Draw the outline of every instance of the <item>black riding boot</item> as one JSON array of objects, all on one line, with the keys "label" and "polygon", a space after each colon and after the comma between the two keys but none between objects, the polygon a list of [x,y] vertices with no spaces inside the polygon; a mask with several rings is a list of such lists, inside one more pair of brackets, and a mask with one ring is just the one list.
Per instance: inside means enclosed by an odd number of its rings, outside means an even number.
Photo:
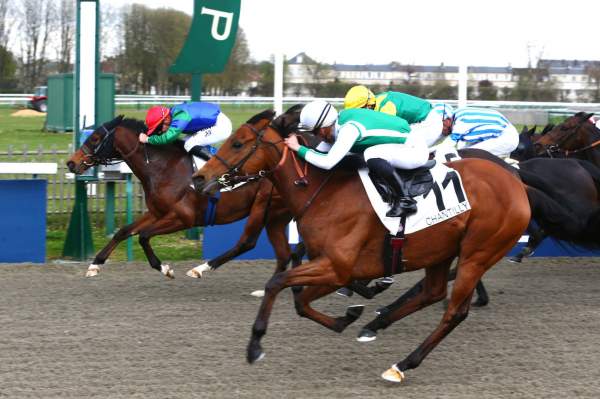
[{"label": "black riding boot", "polygon": [[367,164],[369,169],[379,177],[385,180],[391,190],[393,191],[394,197],[391,204],[391,208],[385,215],[389,217],[398,217],[404,214],[409,215],[415,213],[417,210],[416,201],[412,198],[406,195],[407,191],[405,182],[402,179],[395,171],[388,161],[379,158],[368,159]]},{"label": "black riding boot", "polygon": [[212,154],[206,150],[204,146],[197,145],[188,150],[189,154],[196,156],[206,161],[208,161],[212,156]]}]

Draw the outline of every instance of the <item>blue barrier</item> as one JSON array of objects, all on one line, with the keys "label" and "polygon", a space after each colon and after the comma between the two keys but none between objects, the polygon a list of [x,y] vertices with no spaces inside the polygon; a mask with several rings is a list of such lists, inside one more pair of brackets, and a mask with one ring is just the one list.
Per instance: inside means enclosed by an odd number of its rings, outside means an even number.
[{"label": "blue barrier", "polygon": [[[246,219],[228,225],[216,226],[204,228],[203,258],[209,259],[219,255],[231,248],[237,241],[242,234]],[[600,251],[596,252],[576,248],[568,247],[552,239],[546,239],[538,248],[533,256],[540,257],[587,257],[600,256]],[[274,252],[268,240],[265,232],[263,231],[256,246],[253,250],[241,255],[238,259],[252,260],[253,259],[275,259]],[[520,241],[507,256],[514,256],[521,250],[526,243]]]},{"label": "blue barrier", "polygon": [[[204,228],[203,253],[203,258],[208,259],[213,258],[232,248],[241,236],[247,219],[244,219],[231,224],[207,227]],[[254,249],[239,256],[235,259],[253,260],[251,259],[275,259],[274,252],[268,240],[266,232],[263,230],[255,248]]]},{"label": "blue barrier", "polygon": [[0,262],[30,262],[45,263],[46,235],[46,194],[47,180],[0,180]]}]

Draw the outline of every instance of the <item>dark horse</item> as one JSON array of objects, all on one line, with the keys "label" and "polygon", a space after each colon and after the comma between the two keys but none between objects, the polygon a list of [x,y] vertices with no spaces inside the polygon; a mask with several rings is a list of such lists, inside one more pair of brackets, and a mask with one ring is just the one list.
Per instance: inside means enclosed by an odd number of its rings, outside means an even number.
[{"label": "dark horse", "polygon": [[[128,237],[139,234],[139,240],[151,267],[172,278],[173,272],[169,265],[164,265],[151,248],[149,241],[153,236],[167,234],[197,226],[207,226],[209,221],[205,220],[209,197],[198,193],[190,186],[193,169],[191,159],[180,145],[146,146],[139,143],[138,134],[147,128],[139,121],[119,116],[94,131],[79,150],[75,152],[66,164],[73,173],[81,173],[91,166],[117,160],[124,160],[142,183],[148,211],[131,224],[121,228],[96,256],[88,270],[88,276],[94,276],[118,244]],[[205,264],[193,269],[188,273],[199,278],[202,271],[214,269],[238,255],[253,249],[264,226],[277,256],[277,270],[282,271],[289,262],[291,254],[285,231],[291,217],[282,200],[269,181],[248,182],[233,191],[220,193],[213,224],[228,224],[248,216],[243,235],[232,249]],[[274,111],[264,111],[248,121],[262,129],[273,120]]]},{"label": "dark horse", "polygon": [[[273,183],[297,221],[310,261],[290,270],[276,273],[265,286],[266,293],[253,327],[247,355],[250,364],[263,356],[260,340],[266,332],[269,316],[277,294],[286,287],[306,286],[301,291],[293,290],[298,315],[309,318],[336,332],[341,332],[361,315],[362,307],[349,308],[346,316],[334,318],[317,311],[310,306],[311,302],[357,280],[375,279],[384,275],[382,247],[386,231],[371,207],[356,172],[339,169],[328,172],[309,166],[307,184],[298,186],[298,171],[296,163],[283,143],[283,136],[271,126],[261,129],[251,124],[245,124],[223,144],[214,158],[195,174],[195,183],[209,191],[218,190],[220,176],[237,171],[242,174],[267,176]],[[453,260],[458,256],[458,271],[449,304],[439,325],[415,351],[384,373],[383,378],[398,382],[404,378],[404,371],[417,367],[432,349],[467,316],[473,291],[481,276],[512,248],[528,225],[531,215],[528,193],[537,189],[526,187],[517,177],[486,160],[468,159],[449,164],[461,174],[472,209],[447,221],[407,236],[404,251],[405,271],[425,269],[426,275],[423,289],[400,304],[393,311],[378,316],[374,321],[380,329],[418,310],[446,298],[449,267]]]}]

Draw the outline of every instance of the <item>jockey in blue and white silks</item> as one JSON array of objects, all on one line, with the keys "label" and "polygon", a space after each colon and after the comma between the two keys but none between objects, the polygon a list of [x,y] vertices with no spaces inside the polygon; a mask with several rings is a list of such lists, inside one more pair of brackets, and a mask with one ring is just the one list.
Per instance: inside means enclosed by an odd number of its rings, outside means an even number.
[{"label": "jockey in blue and white silks", "polygon": [[497,156],[506,157],[518,147],[519,139],[519,135],[517,129],[499,112],[494,110],[477,108],[463,107],[455,110],[450,132],[450,138],[457,143],[457,149],[468,148],[476,148],[485,150]]}]

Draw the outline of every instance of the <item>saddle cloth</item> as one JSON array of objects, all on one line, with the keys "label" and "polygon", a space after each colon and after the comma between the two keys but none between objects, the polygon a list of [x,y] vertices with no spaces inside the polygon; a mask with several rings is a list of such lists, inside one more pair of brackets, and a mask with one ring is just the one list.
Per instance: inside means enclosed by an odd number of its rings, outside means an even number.
[{"label": "saddle cloth", "polygon": [[[434,159],[439,163],[443,163],[447,162],[456,161],[462,159],[456,150],[454,149],[442,148],[444,149],[438,149],[435,153]],[[506,156],[503,160],[514,168],[519,169],[519,161]]]},{"label": "saddle cloth", "polygon": [[401,226],[401,217],[387,217],[386,214],[391,207],[384,202],[368,174],[368,169],[364,168],[358,171],[359,175],[372,206],[382,223],[393,236],[405,229],[403,234],[410,234],[442,222],[467,211],[471,208],[458,172],[438,162],[430,171],[434,180],[433,189],[426,194],[414,197],[417,202],[418,212],[407,217],[405,222],[406,226]]}]

